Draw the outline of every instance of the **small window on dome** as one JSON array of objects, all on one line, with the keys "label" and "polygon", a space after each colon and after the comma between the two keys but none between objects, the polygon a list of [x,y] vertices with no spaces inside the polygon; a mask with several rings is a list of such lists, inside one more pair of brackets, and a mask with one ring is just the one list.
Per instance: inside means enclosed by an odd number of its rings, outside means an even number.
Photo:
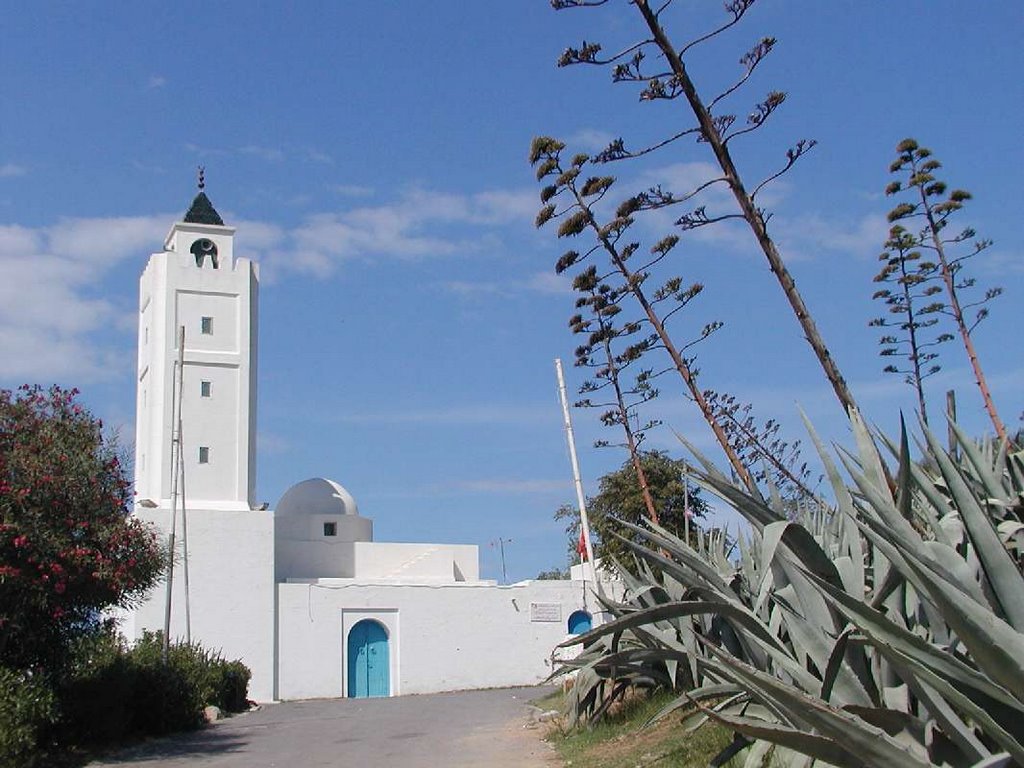
[{"label": "small window on dome", "polygon": [[323,527],[324,537],[332,537],[337,536],[337,522],[324,522]]}]

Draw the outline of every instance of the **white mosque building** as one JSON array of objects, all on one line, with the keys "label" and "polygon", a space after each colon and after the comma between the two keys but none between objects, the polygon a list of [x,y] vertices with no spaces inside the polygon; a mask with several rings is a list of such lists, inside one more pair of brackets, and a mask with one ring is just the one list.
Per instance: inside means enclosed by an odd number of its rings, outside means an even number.
[{"label": "white mosque building", "polygon": [[[538,683],[550,674],[553,648],[568,635],[589,628],[598,603],[579,565],[569,581],[526,581],[506,586],[480,579],[477,545],[374,542],[371,519],[361,515],[354,498],[337,482],[316,477],[291,486],[272,511],[255,504],[255,459],[259,265],[233,254],[234,229],[225,225],[203,190],[203,183],[183,221],[173,224],[161,252],[151,255],[140,280],[137,386],[136,515],[168,537],[173,519],[176,551],[171,593],[171,637],[189,637],[246,663],[252,671],[249,697],[262,701],[299,698],[384,696]],[[130,640],[164,627],[167,591],[165,582],[123,620],[122,631]],[[181,473],[175,472],[172,451],[180,425]]]}]

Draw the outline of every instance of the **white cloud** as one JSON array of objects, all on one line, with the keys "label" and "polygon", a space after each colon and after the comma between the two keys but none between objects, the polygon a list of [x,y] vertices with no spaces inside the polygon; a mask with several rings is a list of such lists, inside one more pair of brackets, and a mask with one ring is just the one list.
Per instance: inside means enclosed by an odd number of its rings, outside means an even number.
[{"label": "white cloud", "polygon": [[474,493],[518,494],[529,494],[571,491],[573,482],[569,479],[556,480],[546,479],[485,479],[461,481],[453,484],[453,489]]},{"label": "white cloud", "polygon": [[523,191],[491,191],[479,193],[470,198],[471,207],[474,212],[474,221],[481,223],[506,223],[512,221],[521,221],[532,222],[540,206],[538,195],[536,191],[521,190]]},{"label": "white cloud", "polygon": [[147,89],[158,89],[163,87],[167,84],[167,80],[164,76],[158,75],[152,75],[148,78],[147,85]]},{"label": "white cloud", "polygon": [[16,226],[0,227],[0,376],[8,380],[42,380],[72,377],[77,381],[95,380],[111,374],[124,365],[125,353],[109,330],[122,331],[133,326],[134,314],[102,294],[102,282],[113,268],[128,257],[156,248],[172,215],[99,219],[65,219],[50,227],[32,229]]},{"label": "white cloud", "polygon": [[231,154],[228,150],[220,150],[220,148],[212,146],[202,146],[190,142],[185,142],[185,150],[201,157],[220,157]]},{"label": "white cloud", "polygon": [[509,297],[522,294],[572,294],[571,280],[565,275],[557,275],[552,272],[537,272],[524,279],[500,281],[448,281],[441,284],[443,290],[464,297],[477,297],[496,296]]},{"label": "white cloud", "polygon": [[396,410],[373,413],[357,408],[348,413],[341,413],[335,419],[343,423],[362,424],[428,424],[463,425],[543,423],[552,421],[554,411],[547,405],[533,406],[486,404],[487,405],[447,406],[417,410]]},{"label": "white cloud", "polygon": [[446,292],[465,297],[480,297],[500,295],[505,296],[509,295],[508,287],[501,283],[488,281],[456,281],[443,282],[441,286]]},{"label": "white cloud", "polygon": [[321,151],[313,149],[309,149],[306,153],[306,158],[312,162],[327,165],[333,165],[335,161],[331,155]]},{"label": "white cloud", "polygon": [[281,455],[289,452],[291,448],[291,443],[284,437],[264,431],[259,431],[257,435],[257,444],[259,452],[264,455]]},{"label": "white cloud", "polygon": [[342,196],[351,197],[367,197],[372,196],[374,192],[373,188],[364,186],[339,184],[340,185],[333,185],[331,189]]},{"label": "white cloud", "polygon": [[237,151],[239,154],[255,156],[261,159],[272,162],[279,162],[283,160],[285,156],[283,150],[251,144],[240,147]]},{"label": "white cloud", "polygon": [[569,150],[573,150],[577,147],[586,151],[595,152],[605,149],[616,137],[616,136],[606,131],[595,129],[581,129],[568,137],[566,144]]},{"label": "white cloud", "polygon": [[826,218],[816,214],[795,216],[780,216],[774,227],[770,227],[784,257],[789,260],[810,259],[823,255],[840,254],[873,259],[882,251],[888,230],[888,225],[884,216],[880,214],[868,214],[857,220],[844,220],[836,218]]},{"label": "white cloud", "polygon": [[0,178],[7,178],[21,176],[27,174],[27,169],[23,166],[12,163],[5,163],[0,166]]},{"label": "white cloud", "polygon": [[[533,192],[521,190],[491,190],[473,194],[441,192],[414,187],[403,191],[396,200],[376,205],[361,205],[343,211],[312,214],[292,229],[284,240],[292,248],[267,251],[264,262],[271,274],[288,271],[304,273],[321,279],[331,276],[339,265],[351,259],[401,258],[412,259],[447,256],[469,251],[492,250],[500,244],[500,237],[495,237],[493,230],[519,221],[527,227],[536,206]],[[453,283],[450,288],[455,291],[468,289],[470,285]]]},{"label": "white cloud", "polygon": [[[0,226],[0,378],[42,380],[72,377],[79,382],[110,376],[111,365],[126,366],[135,322],[133,295],[106,295],[103,284],[127,258],[141,257],[160,248],[169,224],[179,218],[177,213],[150,216],[64,219],[45,227]],[[360,205],[349,210],[311,215],[291,228],[261,221],[238,221],[238,253],[262,262],[265,275],[297,273],[328,279],[346,260],[444,257],[468,251],[495,251],[501,244],[501,228],[525,216],[528,194],[519,190],[491,190],[474,194],[439,193],[415,187],[382,205]],[[551,292],[562,290],[558,279],[548,275],[530,275],[513,286],[521,292]],[[450,285],[450,290],[468,293],[482,289],[469,283]]]}]

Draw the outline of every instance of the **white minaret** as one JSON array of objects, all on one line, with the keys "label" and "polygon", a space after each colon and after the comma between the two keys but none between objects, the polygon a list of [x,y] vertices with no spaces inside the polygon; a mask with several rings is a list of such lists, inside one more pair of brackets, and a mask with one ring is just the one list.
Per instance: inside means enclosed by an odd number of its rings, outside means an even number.
[{"label": "white minaret", "polygon": [[[233,254],[234,229],[226,226],[205,193],[202,172],[198,192],[183,220],[172,225],[162,251],[151,255],[140,280],[135,479],[135,516],[152,525],[167,545],[174,522],[174,567],[170,599],[164,582],[122,617],[121,633],[133,640],[147,630],[163,630],[170,603],[170,638],[190,637],[230,659],[241,658],[253,672],[248,696],[261,701],[274,698],[274,523],[272,513],[254,506],[255,471],[258,265]],[[179,328],[185,327],[182,398],[182,447],[184,491],[172,513],[173,439]]]},{"label": "white minaret", "polygon": [[234,228],[226,227],[203,190],[202,178],[199,192],[183,220],[173,225],[165,241],[164,251],[151,256],[140,281],[136,457],[135,466],[137,499],[169,507],[172,490],[172,435],[178,335],[181,327],[185,329],[184,374],[182,403],[183,445],[187,504],[213,510],[247,510],[253,508],[255,488],[255,449],[258,265],[233,255]]}]

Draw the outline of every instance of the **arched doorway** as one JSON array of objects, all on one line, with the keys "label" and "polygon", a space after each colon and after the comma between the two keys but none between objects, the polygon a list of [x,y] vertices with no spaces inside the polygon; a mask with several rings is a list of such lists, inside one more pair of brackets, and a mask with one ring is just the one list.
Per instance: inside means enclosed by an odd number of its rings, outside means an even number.
[{"label": "arched doorway", "polygon": [[592,618],[591,614],[583,610],[577,610],[571,614],[568,620],[568,633],[574,635],[584,634],[592,629]]},{"label": "arched doorway", "polygon": [[356,623],[349,632],[347,644],[347,689],[349,698],[386,697],[390,695],[390,660],[387,630],[379,622],[369,619],[365,619]]}]

